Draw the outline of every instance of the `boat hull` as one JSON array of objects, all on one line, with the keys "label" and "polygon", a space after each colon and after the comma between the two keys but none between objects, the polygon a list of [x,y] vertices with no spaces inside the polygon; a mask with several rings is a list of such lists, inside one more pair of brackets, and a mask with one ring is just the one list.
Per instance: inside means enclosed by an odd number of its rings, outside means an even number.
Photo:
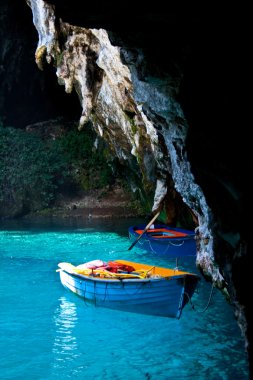
[{"label": "boat hull", "polygon": [[[62,285],[88,302],[91,302],[98,306],[130,312],[167,317],[180,318],[183,308],[189,300],[189,294],[193,294],[198,280],[197,276],[183,275],[185,276],[175,276],[171,279],[159,278],[160,279],[152,278],[140,280],[131,279],[115,280],[94,278],[77,274],[71,274],[61,269],[60,274],[60,278]],[[184,294],[186,289],[188,289],[188,295]]]},{"label": "boat hull", "polygon": [[[160,255],[167,255],[171,257],[177,257],[196,256],[196,249],[195,232],[177,228],[169,227],[165,225],[155,225],[155,228],[152,230],[148,230],[146,233],[145,232],[135,245],[140,248],[149,252]],[[139,226],[133,226],[128,229],[130,242],[134,242],[140,236],[140,232],[145,228],[144,224]],[[181,234],[183,236],[173,236],[173,231],[179,235]],[[159,231],[163,230],[159,237],[157,235],[159,234],[154,231]]]}]

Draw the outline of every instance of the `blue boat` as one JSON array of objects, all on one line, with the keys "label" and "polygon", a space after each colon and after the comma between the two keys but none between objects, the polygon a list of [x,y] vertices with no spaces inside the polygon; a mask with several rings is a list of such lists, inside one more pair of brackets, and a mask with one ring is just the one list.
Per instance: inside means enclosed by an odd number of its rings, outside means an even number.
[{"label": "blue boat", "polygon": [[105,263],[100,260],[95,260],[91,262],[77,266],[75,266],[70,263],[58,263],[59,268],[60,278],[62,285],[87,301],[93,303],[97,306],[124,311],[145,314],[167,317],[180,318],[183,309],[190,300],[194,292],[200,277],[198,275],[187,272],[144,264],[122,260]]},{"label": "blue boat", "polygon": [[145,225],[133,226],[128,229],[130,241],[134,242],[137,240],[136,244],[138,247],[155,254],[162,254],[168,255],[171,257],[175,257],[196,256],[196,249],[195,232],[193,231],[177,228],[171,227],[164,224],[155,224],[148,229],[144,233]]}]

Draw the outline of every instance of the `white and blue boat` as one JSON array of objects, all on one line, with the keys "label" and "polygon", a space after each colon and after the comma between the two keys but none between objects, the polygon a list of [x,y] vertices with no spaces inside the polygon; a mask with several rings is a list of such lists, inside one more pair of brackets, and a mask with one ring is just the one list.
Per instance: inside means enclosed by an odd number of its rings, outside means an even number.
[{"label": "white and blue boat", "polygon": [[148,228],[145,232],[145,225],[132,226],[128,228],[130,242],[136,242],[136,246],[154,254],[165,255],[176,258],[188,256],[196,256],[196,248],[195,233],[194,231],[171,227],[164,224],[153,224],[152,228]]},{"label": "white and blue boat", "polygon": [[58,263],[59,268],[60,278],[62,285],[88,302],[92,302],[97,306],[124,311],[165,317],[180,318],[182,311],[186,304],[190,301],[199,280],[199,276],[188,272],[181,271],[177,269],[171,269],[122,260],[105,263],[100,260],[95,260],[88,263],[76,266],[69,263]]}]

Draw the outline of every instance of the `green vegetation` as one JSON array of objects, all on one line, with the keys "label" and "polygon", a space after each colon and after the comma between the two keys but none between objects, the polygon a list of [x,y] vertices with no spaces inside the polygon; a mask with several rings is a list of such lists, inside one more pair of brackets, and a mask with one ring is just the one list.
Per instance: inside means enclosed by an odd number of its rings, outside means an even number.
[{"label": "green vegetation", "polygon": [[39,136],[16,129],[10,127],[6,128],[0,126],[0,217],[2,212],[3,216],[8,215],[8,208],[11,214],[21,214],[27,210],[42,208],[47,207],[54,199],[57,187],[63,182],[65,175],[66,160],[59,147],[53,147],[52,141],[42,141]]},{"label": "green vegetation", "polygon": [[[130,184],[140,182],[140,190],[141,182],[132,171],[122,167],[118,160],[111,153],[108,147],[102,140],[98,138],[91,126],[87,125],[80,131],[76,128],[57,131],[53,135],[49,133],[45,136],[45,130],[41,131],[34,128],[34,132],[3,126],[0,121],[0,217],[15,217],[38,211],[47,213],[54,206],[55,202],[60,195],[72,196],[81,191],[86,191],[103,188],[105,192],[117,181],[126,191],[130,191]],[[132,207],[138,209],[145,206],[140,206],[139,196],[132,193]],[[145,200],[141,198],[141,203],[145,205]]]},{"label": "green vegetation", "polygon": [[81,189],[86,190],[101,188],[109,184],[112,177],[112,169],[110,163],[110,155],[106,146],[101,141],[97,148],[94,147],[94,143],[96,136],[90,125],[86,125],[85,128],[80,131],[74,129],[69,132],[58,140],[58,144],[61,150],[62,150],[67,161],[70,175],[73,181],[81,187]]}]

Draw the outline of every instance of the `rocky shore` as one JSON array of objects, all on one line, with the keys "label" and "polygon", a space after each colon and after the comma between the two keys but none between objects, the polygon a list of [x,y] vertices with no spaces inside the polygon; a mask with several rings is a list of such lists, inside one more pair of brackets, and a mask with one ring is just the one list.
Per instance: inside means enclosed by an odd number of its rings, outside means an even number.
[{"label": "rocky shore", "polygon": [[117,185],[110,189],[100,189],[89,191],[74,197],[67,196],[61,197],[53,208],[48,208],[48,209],[27,215],[24,219],[28,219],[36,217],[77,218],[87,220],[91,219],[122,218],[141,217],[145,215],[139,203],[131,199],[131,195],[125,192],[120,186]]}]

